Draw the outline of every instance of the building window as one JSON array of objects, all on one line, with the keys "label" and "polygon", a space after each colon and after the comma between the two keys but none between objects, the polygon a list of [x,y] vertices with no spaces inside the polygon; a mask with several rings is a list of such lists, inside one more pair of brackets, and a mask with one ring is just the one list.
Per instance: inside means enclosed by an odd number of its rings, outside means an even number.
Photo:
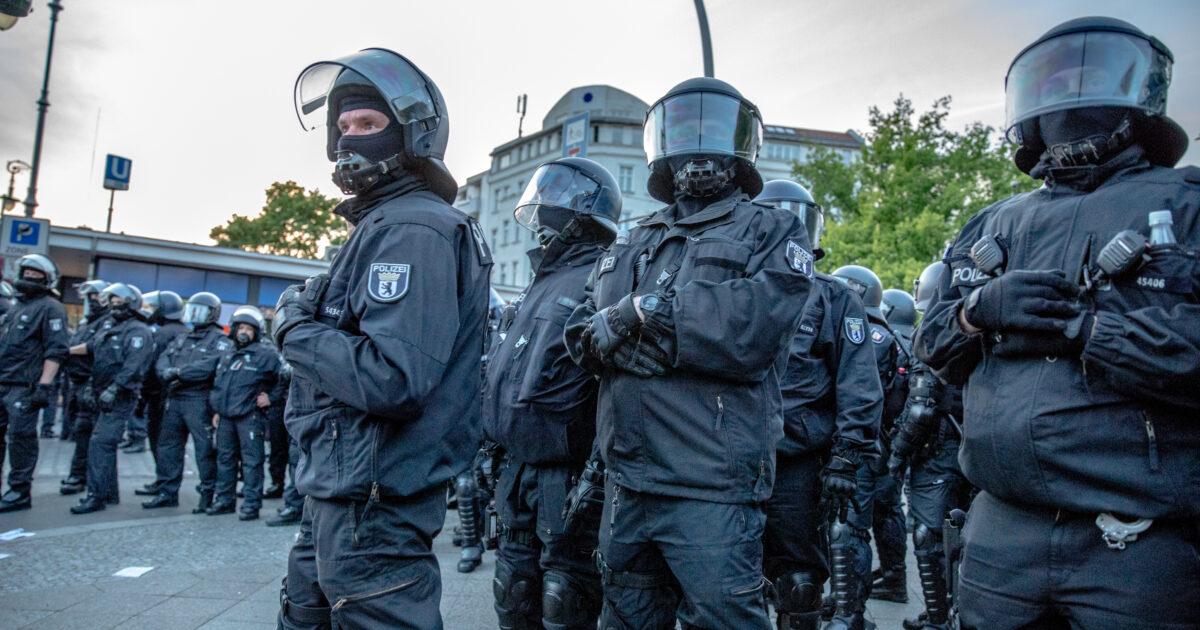
[{"label": "building window", "polygon": [[491,249],[496,249],[499,244],[498,239],[498,228],[492,228],[491,233]]},{"label": "building window", "polygon": [[551,151],[555,150],[559,148],[560,138],[561,132],[555,132],[550,139],[550,149]]},{"label": "building window", "polygon": [[592,140],[595,144],[600,142],[600,125],[592,125],[592,136],[593,136]]},{"label": "building window", "polygon": [[500,268],[499,284],[503,285],[507,284],[507,263],[501,263]]},{"label": "building window", "polygon": [[512,160],[512,152],[507,152],[501,156],[499,160],[499,168],[502,169],[507,168],[511,164]]},{"label": "building window", "polygon": [[510,238],[510,220],[504,220],[502,225],[503,229],[503,242],[506,246],[509,242]]},{"label": "building window", "polygon": [[629,166],[620,166],[619,171],[619,184],[620,188],[623,193],[633,193],[633,168]]}]

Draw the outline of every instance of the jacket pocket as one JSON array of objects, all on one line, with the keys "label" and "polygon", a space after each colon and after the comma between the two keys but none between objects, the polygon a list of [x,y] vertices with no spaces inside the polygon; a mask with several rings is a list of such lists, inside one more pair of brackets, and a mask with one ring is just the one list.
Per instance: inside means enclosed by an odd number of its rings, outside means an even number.
[{"label": "jacket pocket", "polygon": [[676,277],[675,286],[681,286],[690,280],[701,280],[716,283],[744,277],[751,252],[750,246],[724,237],[713,237],[688,237],[687,249],[682,266]]}]

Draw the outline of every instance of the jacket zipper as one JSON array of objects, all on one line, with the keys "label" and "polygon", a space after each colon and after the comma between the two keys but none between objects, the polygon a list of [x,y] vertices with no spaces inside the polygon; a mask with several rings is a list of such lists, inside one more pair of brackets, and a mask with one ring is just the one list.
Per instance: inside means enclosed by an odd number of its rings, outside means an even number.
[{"label": "jacket zipper", "polygon": [[1160,461],[1157,446],[1156,433],[1154,425],[1148,414],[1143,410],[1141,414],[1144,420],[1146,432],[1148,437],[1148,454],[1150,462],[1150,468],[1152,472],[1160,472]]},{"label": "jacket zipper", "polygon": [[719,393],[716,397],[717,410],[716,425],[713,429],[719,430],[722,428],[724,417],[724,408],[722,399]]},{"label": "jacket zipper", "polygon": [[389,588],[369,594],[358,596],[343,597],[334,604],[331,610],[336,611],[340,609],[343,605],[357,601],[364,600],[384,595],[407,588],[419,581],[419,578],[414,578],[410,580]]},{"label": "jacket zipper", "polygon": [[614,483],[613,486],[613,492],[612,507],[610,511],[610,532],[615,526],[615,518],[620,504],[619,501],[619,495],[621,486]]}]

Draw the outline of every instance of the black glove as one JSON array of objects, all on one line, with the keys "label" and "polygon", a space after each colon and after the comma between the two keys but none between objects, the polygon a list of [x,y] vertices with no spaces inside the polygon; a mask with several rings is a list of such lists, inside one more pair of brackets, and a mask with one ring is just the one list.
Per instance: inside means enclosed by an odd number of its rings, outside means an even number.
[{"label": "black glove", "polygon": [[329,274],[319,274],[308,278],[304,285],[291,285],[282,293],[277,303],[272,325],[272,336],[277,347],[282,351],[284,336],[288,330],[301,323],[312,320],[316,312],[317,307],[329,285]]},{"label": "black glove", "polygon": [[830,521],[846,522],[850,508],[854,505],[854,498],[857,488],[857,470],[860,462],[849,459],[848,455],[834,455],[823,471],[823,485],[822,500],[828,511]]},{"label": "black glove", "polygon": [[618,348],[635,333],[641,322],[633,305],[633,295],[627,295],[615,304],[591,316],[581,336],[581,340],[584,351],[592,358],[607,368],[615,365],[613,358]]},{"label": "black glove", "polygon": [[50,384],[37,384],[30,396],[30,402],[33,409],[42,409],[48,407],[54,392],[54,387]]},{"label": "black glove", "polygon": [[672,365],[672,361],[666,352],[655,343],[648,334],[643,334],[618,346],[611,359],[611,364],[642,378],[647,378],[664,375]]},{"label": "black glove", "polygon": [[86,411],[93,412],[98,410],[97,402],[94,390],[90,378],[77,395],[77,401]]},{"label": "black glove", "polygon": [[477,453],[473,469],[477,486],[494,496],[501,461],[505,453],[499,443],[486,439]]},{"label": "black glove", "polygon": [[97,398],[97,403],[101,411],[111,411],[115,404],[120,388],[117,384],[113,383],[102,391]]},{"label": "black glove", "polygon": [[1066,279],[1061,272],[1016,270],[989,281],[985,285],[974,290],[968,297],[964,306],[964,319],[974,327],[991,331],[1033,331],[1058,332],[1067,329],[1068,321],[1080,314],[1081,306],[1075,301],[1079,293],[1079,287]]},{"label": "black glove", "polygon": [[1075,358],[1081,355],[1088,339],[1090,338],[1095,321],[1095,315],[1085,311],[1078,322],[1078,330],[1071,327],[1062,332],[1048,332],[1016,331],[1002,333],[992,347],[994,356],[1007,358],[1027,356],[1041,357],[1046,356]]},{"label": "black glove", "polygon": [[604,462],[600,459],[594,457],[588,460],[575,485],[568,494],[562,514],[565,532],[570,536],[578,536],[588,527],[597,527],[604,506]]}]

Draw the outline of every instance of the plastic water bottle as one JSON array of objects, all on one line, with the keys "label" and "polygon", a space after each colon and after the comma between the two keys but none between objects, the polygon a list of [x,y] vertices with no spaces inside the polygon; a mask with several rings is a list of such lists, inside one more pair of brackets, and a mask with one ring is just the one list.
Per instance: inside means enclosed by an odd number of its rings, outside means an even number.
[{"label": "plastic water bottle", "polygon": [[1150,245],[1163,245],[1176,243],[1176,239],[1172,229],[1173,222],[1172,215],[1170,210],[1161,210],[1148,213],[1149,223],[1151,232],[1149,241]]}]

